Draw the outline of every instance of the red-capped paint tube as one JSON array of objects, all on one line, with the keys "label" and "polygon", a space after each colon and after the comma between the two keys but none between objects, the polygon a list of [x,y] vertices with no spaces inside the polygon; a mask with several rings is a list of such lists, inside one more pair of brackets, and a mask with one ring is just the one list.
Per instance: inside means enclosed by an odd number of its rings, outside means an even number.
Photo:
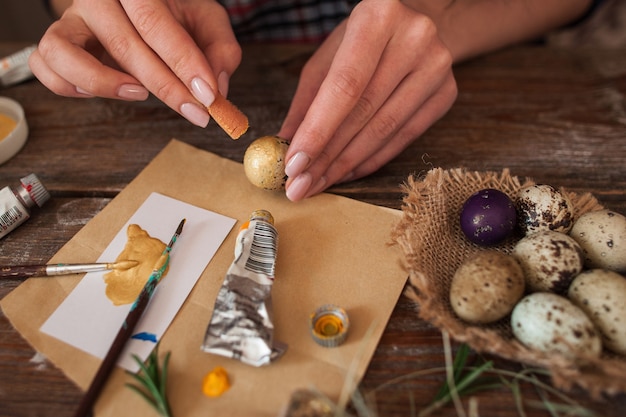
[{"label": "red-capped paint tube", "polygon": [[0,189],[0,238],[2,238],[30,218],[32,208],[37,207],[41,207],[50,198],[50,194],[42,184],[35,174],[31,174],[21,179],[20,187],[13,189],[8,186]]}]

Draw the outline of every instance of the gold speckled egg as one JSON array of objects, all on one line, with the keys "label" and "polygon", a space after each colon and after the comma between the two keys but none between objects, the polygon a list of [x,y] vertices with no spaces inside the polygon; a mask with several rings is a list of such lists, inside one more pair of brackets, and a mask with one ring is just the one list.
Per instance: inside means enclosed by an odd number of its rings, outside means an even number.
[{"label": "gold speckled egg", "polygon": [[287,178],[285,174],[285,156],[289,145],[286,140],[277,136],[263,136],[253,141],[248,147],[245,153],[243,162],[245,174],[250,182],[257,187],[267,190],[276,190],[283,189]]},{"label": "gold speckled egg", "polygon": [[455,313],[462,319],[470,323],[490,323],[501,319],[511,312],[515,305],[524,295],[525,283],[523,271],[521,267],[514,257],[494,250],[487,250],[478,252],[463,262],[454,274],[450,289],[450,303]]}]

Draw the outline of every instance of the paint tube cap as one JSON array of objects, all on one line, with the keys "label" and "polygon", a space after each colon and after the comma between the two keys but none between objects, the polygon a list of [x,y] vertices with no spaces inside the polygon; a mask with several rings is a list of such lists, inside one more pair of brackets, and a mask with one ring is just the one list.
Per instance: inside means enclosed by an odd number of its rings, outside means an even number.
[{"label": "paint tube cap", "polygon": [[250,221],[257,220],[264,221],[273,225],[274,225],[274,218],[271,213],[267,210],[263,209],[259,209],[252,212],[249,218]]},{"label": "paint tube cap", "polygon": [[42,207],[50,198],[50,194],[35,174],[30,174],[20,180],[23,191],[20,189],[20,195],[28,206],[31,207],[36,204],[38,207]]},{"label": "paint tube cap", "polygon": [[310,326],[311,334],[315,342],[324,347],[335,347],[341,345],[347,337],[349,326],[349,319],[346,312],[343,308],[330,304],[319,307],[310,317]]}]

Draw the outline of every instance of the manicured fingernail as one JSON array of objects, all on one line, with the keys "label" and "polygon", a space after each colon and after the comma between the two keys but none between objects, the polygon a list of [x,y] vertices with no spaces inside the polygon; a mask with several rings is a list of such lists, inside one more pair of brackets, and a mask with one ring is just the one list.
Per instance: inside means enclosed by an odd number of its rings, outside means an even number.
[{"label": "manicured fingernail", "polygon": [[291,182],[286,190],[286,195],[288,199],[292,201],[296,201],[300,200],[304,198],[311,185],[312,181],[312,177],[310,173],[303,173],[298,176]]},{"label": "manicured fingernail", "polygon": [[300,151],[290,158],[285,168],[285,172],[288,177],[295,177],[304,171],[310,162],[310,157],[304,152]]},{"label": "manicured fingernail", "polygon": [[90,93],[80,87],[76,86],[76,92],[82,95],[89,96],[89,97],[93,97],[93,94]]},{"label": "manicured fingernail", "polygon": [[204,105],[208,107],[212,104],[215,99],[215,95],[210,87],[207,82],[196,76],[191,82],[191,86],[192,92],[197,99]]},{"label": "manicured fingernail", "polygon": [[180,108],[181,114],[189,121],[195,125],[201,127],[205,127],[208,125],[210,118],[208,112],[197,105],[192,103],[183,103]]},{"label": "manicured fingernail", "polygon": [[326,187],[327,183],[327,178],[326,176],[322,176],[317,182],[314,187],[310,187],[311,192],[308,192],[308,196],[311,196],[316,195],[323,191]]},{"label": "manicured fingernail", "polygon": [[229,77],[227,73],[225,72],[221,72],[218,77],[217,82],[218,80],[218,88],[223,97],[227,97],[228,93],[229,85]]},{"label": "manicured fingernail", "polygon": [[129,84],[125,84],[120,86],[117,93],[118,97],[125,99],[137,101],[142,101],[148,99],[149,93],[145,87],[138,85]]}]

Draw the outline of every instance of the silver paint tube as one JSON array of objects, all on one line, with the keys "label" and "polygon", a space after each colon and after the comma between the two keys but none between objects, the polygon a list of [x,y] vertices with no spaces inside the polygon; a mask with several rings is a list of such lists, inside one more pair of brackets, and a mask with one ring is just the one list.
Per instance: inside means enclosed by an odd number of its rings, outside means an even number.
[{"label": "silver paint tube", "polygon": [[218,294],[202,347],[203,351],[235,359],[254,366],[266,365],[281,356],[287,346],[273,339],[274,327],[272,318],[271,291],[273,283],[278,242],[278,236],[271,213],[265,210],[258,210],[253,212],[248,223],[244,224],[236,239],[234,259],[228,271]]}]

